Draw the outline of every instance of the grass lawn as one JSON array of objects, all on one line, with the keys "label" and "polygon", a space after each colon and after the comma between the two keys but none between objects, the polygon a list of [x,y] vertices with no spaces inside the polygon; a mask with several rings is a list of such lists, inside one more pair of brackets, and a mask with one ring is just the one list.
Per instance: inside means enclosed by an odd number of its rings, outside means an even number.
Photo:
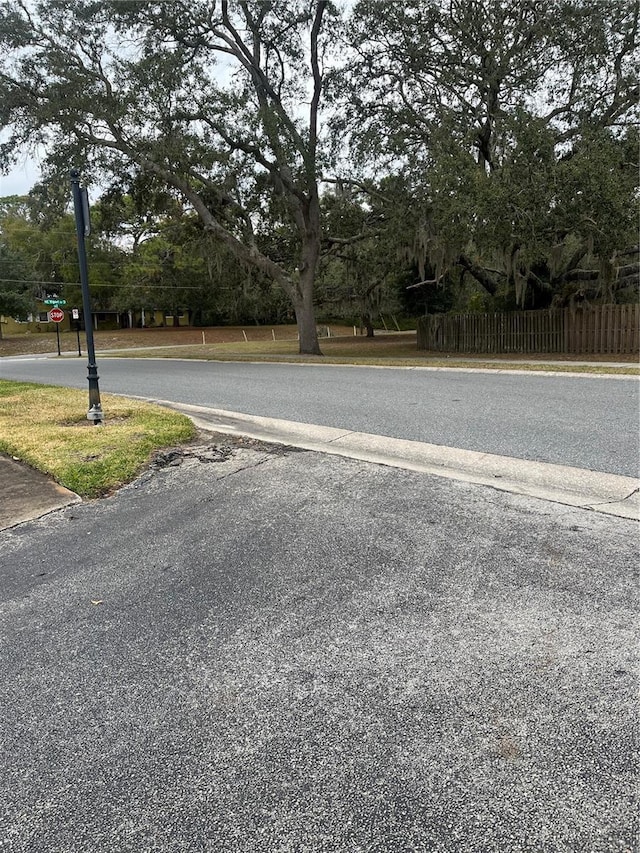
[{"label": "grass lawn", "polygon": [[530,355],[472,355],[425,352],[417,350],[415,333],[380,334],[372,338],[351,336],[322,338],[320,342],[323,356],[299,356],[297,340],[267,340],[222,342],[211,344],[182,346],[178,349],[157,348],[133,349],[112,354],[123,357],[181,358],[232,361],[249,361],[352,364],[379,366],[429,367],[466,367],[496,369],[514,369],[530,371],[584,372],[590,373],[640,375],[640,368],[632,365],[621,367],[596,364],[580,364],[580,362],[638,362],[631,356],[583,355],[569,356],[558,354]]},{"label": "grass lawn", "polygon": [[[128,329],[94,332],[96,351],[102,351],[126,348],[161,347],[178,347],[188,345],[201,345],[204,339],[207,344],[230,343],[236,342],[244,344],[246,338],[250,342],[273,341],[274,337],[277,341],[296,340],[297,332],[295,325],[254,326],[246,325],[202,328],[188,327],[164,327],[140,329]],[[42,331],[2,337],[0,341],[0,356],[46,353],[55,353],[57,349],[55,331]],[[61,332],[60,338],[62,353],[77,353],[77,337],[75,332]],[[353,335],[353,327],[331,324],[330,329],[332,335]],[[80,332],[81,352],[86,353],[85,333]],[[321,330],[326,333],[326,326],[320,326]]]},{"label": "grass lawn", "polygon": [[[102,331],[94,333],[97,353],[133,357],[189,358],[210,360],[357,364],[378,366],[479,367],[494,369],[545,370],[640,375],[637,355],[571,355],[555,354],[509,355],[453,354],[417,351],[415,332],[386,334],[380,331],[374,338],[353,335],[353,327],[330,325],[331,337],[321,337],[320,342],[324,357],[299,356],[295,326],[250,326],[198,328],[180,327]],[[0,339],[0,356],[56,352],[55,333],[41,332]],[[77,353],[76,333],[62,333],[61,348],[64,353]],[[594,364],[580,365],[576,362],[623,362],[625,367],[611,367]],[[84,340],[81,335],[82,352],[85,357]],[[319,329],[326,333],[326,325]]]},{"label": "grass lawn", "polygon": [[96,426],[87,420],[88,396],[86,391],[28,383],[0,380],[0,451],[15,457],[52,476],[59,483],[84,497],[93,498],[103,495],[135,478],[148,462],[154,450],[188,441],[195,435],[195,428],[187,417],[154,405],[109,395],[101,395],[106,418],[104,426]]}]

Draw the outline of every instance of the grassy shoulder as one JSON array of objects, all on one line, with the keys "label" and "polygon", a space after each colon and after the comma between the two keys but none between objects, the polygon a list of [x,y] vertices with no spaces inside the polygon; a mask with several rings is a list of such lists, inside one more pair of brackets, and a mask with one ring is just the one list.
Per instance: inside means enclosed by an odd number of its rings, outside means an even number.
[{"label": "grassy shoulder", "polygon": [[[471,356],[417,351],[415,334],[381,335],[374,338],[359,337],[325,338],[321,340],[322,356],[299,356],[297,340],[230,342],[192,346],[188,345],[173,349],[159,348],[132,349],[109,354],[120,357],[201,359],[206,360],[280,362],[400,367],[465,368],[504,370],[575,372],[601,374],[640,375],[640,367],[630,364],[622,366],[584,363],[614,360],[610,356],[516,355]],[[616,356],[617,361],[637,362],[637,356]]]},{"label": "grassy shoulder", "polygon": [[[353,328],[333,324],[319,326],[321,333],[331,335],[320,339],[323,358],[298,355],[297,331],[295,326],[196,327],[133,329],[94,332],[96,347],[100,356],[104,354],[132,357],[153,357],[232,361],[284,362],[412,367],[506,369],[606,374],[639,375],[638,355],[586,354],[577,355],[555,354],[467,354],[418,351],[415,331],[398,333],[379,330],[373,339],[352,334]],[[55,335],[47,332],[17,335],[0,340],[0,357],[36,353],[53,353],[56,349]],[[61,349],[68,356],[78,352],[75,333],[61,333]]]},{"label": "grassy shoulder", "polygon": [[0,451],[13,456],[50,475],[59,483],[84,497],[93,498],[103,495],[135,478],[148,462],[154,450],[188,441],[195,435],[195,429],[191,421],[183,415],[146,403],[109,395],[101,395],[106,418],[104,426],[95,426],[86,419],[88,400],[86,391],[28,383],[0,380]]}]

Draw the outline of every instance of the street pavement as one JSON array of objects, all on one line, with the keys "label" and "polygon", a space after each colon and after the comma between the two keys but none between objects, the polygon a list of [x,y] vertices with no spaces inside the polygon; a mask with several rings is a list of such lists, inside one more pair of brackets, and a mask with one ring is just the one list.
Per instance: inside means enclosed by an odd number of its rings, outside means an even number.
[{"label": "street pavement", "polygon": [[196,851],[380,853],[494,851],[636,851],[638,843],[637,771],[638,543],[636,522],[476,485],[324,454],[212,435],[199,446],[164,454],[146,474],[108,499],[74,505],[0,533],[0,747],[0,850],[15,853]]},{"label": "street pavement", "polygon": [[[638,415],[640,408],[640,384],[637,377],[581,375],[569,377],[557,374],[541,376],[523,371],[515,375],[489,371],[354,367],[333,365],[257,364],[189,361],[176,359],[99,359],[100,390],[160,399],[257,416],[275,418],[541,462],[634,477],[639,475]],[[0,378],[30,380],[87,389],[87,372],[85,359],[4,359],[0,359]]]}]

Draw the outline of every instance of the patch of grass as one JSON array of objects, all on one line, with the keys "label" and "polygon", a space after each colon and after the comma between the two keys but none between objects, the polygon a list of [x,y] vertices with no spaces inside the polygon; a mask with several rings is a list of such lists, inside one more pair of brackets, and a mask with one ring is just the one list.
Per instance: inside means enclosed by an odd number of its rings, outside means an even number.
[{"label": "patch of grass", "polygon": [[104,426],[95,426],[85,418],[88,402],[86,392],[66,388],[0,380],[0,451],[9,454],[54,477],[56,481],[84,497],[92,498],[101,496],[130,481],[144,468],[154,450],[188,441],[195,435],[195,427],[187,417],[154,405],[109,395],[101,395],[106,419]]}]

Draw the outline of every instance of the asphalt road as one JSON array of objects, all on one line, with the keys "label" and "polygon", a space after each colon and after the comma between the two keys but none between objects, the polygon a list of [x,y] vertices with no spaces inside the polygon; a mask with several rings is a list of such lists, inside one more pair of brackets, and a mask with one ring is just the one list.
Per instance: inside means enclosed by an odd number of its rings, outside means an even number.
[{"label": "asphalt road", "polygon": [[638,552],[635,523],[466,484],[339,458],[272,448],[186,457],[181,466],[153,471],[109,499],[77,506],[0,534],[0,849],[5,853],[438,853],[626,853],[636,848],[638,833],[636,714]]},{"label": "asphalt road", "polygon": [[[629,476],[639,475],[639,382],[635,379],[547,376],[524,373],[513,375],[484,372],[440,371],[271,364],[248,364],[193,361],[102,358],[98,360],[101,390],[170,400],[232,411],[341,428]],[[85,359],[4,359],[0,359],[0,377],[87,387]]]}]

